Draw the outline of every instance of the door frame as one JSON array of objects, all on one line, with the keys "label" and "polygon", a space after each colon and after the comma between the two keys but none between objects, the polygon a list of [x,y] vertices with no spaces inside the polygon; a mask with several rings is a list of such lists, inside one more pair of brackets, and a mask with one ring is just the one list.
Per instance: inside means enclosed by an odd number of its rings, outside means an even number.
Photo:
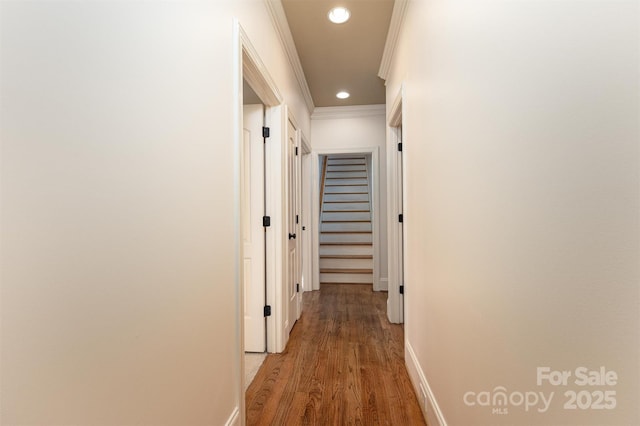
[{"label": "door frame", "polygon": [[[243,104],[243,128],[246,132],[247,108],[250,112],[252,121],[250,143],[247,147],[247,141],[243,139],[244,147],[240,173],[242,190],[241,200],[248,196],[250,201],[246,203],[241,203],[241,229],[243,262],[241,267],[243,283],[243,307],[251,306],[255,311],[249,313],[245,311],[243,316],[244,350],[252,352],[266,352],[266,322],[260,307],[265,305],[266,279],[266,249],[265,230],[262,223],[262,219],[265,209],[265,170],[264,147],[262,131],[264,124],[264,118],[265,106],[261,103],[254,104]],[[249,285],[245,282],[247,269],[245,263],[247,259],[245,250],[247,246],[244,232],[248,229],[251,236],[251,260]],[[260,326],[260,334],[253,329],[251,335],[258,335],[262,342],[258,347],[252,339],[247,340],[247,318],[254,322],[249,329]],[[248,207],[248,211],[242,211],[242,206]],[[259,255],[255,256],[255,250],[259,250]],[[248,157],[243,157],[248,152]],[[249,159],[251,164],[246,164]]]},{"label": "door frame", "polygon": [[387,316],[391,323],[404,323],[404,294],[400,294],[400,288],[404,267],[403,263],[406,238],[406,227],[403,222],[402,235],[400,234],[397,220],[400,213],[406,216],[402,204],[405,199],[404,194],[399,193],[398,188],[400,181],[404,192],[406,187],[404,180],[404,155],[402,159],[402,168],[398,167],[397,157],[398,153],[397,144],[403,142],[403,152],[406,141],[402,140],[400,129],[405,133],[403,107],[404,85],[402,85],[388,113],[387,120],[387,221],[388,243],[388,287]]},{"label": "door frame", "polygon": [[380,190],[379,177],[380,172],[379,159],[379,146],[369,146],[371,147],[348,148],[338,149],[334,148],[318,149],[314,149],[311,154],[312,179],[311,183],[312,209],[312,231],[312,290],[320,290],[319,246],[320,220],[319,187],[321,178],[319,164],[319,155],[344,154],[360,154],[371,155],[372,173],[371,191],[372,203],[372,230],[373,252],[373,291],[382,291],[380,283],[380,221],[379,217],[380,205],[380,197],[377,192]]},{"label": "door frame", "polygon": [[[277,352],[281,352],[285,349],[289,336],[289,332],[301,315],[301,292],[296,292],[295,311],[294,315],[295,319],[294,324],[289,324],[290,315],[285,315],[285,306],[290,307],[290,301],[287,294],[289,268],[289,221],[294,222],[294,234],[301,235],[301,222],[295,223],[295,215],[300,215],[300,190],[301,182],[300,178],[301,156],[289,153],[289,122],[294,130],[293,136],[295,149],[300,153],[301,149],[301,132],[293,114],[286,106],[286,121],[284,129],[285,137],[282,146],[282,164],[281,171],[283,175],[282,186],[282,206],[283,210],[282,219],[283,233],[282,231],[283,257],[281,286],[277,286],[277,300],[281,302],[275,306],[276,313],[281,319],[276,339]],[[290,211],[288,204],[290,200],[289,169],[289,155],[294,155],[295,170],[292,171],[296,190],[294,212],[294,217],[289,217]],[[296,237],[295,282],[300,285],[301,279],[301,257],[302,245]]]},{"label": "door frame", "polygon": [[312,225],[312,182],[312,163],[311,146],[303,132],[301,132],[300,144],[302,153],[301,160],[301,206],[300,210],[301,216],[301,224],[305,229],[300,231],[302,238],[302,266],[302,280],[301,282],[302,292],[313,290],[312,265],[313,265],[312,246],[312,233],[311,231],[315,229]]},{"label": "door frame", "polygon": [[[282,293],[282,267],[275,267],[283,264],[283,222],[284,212],[283,205],[286,201],[283,196],[283,149],[286,133],[287,108],[283,103],[283,98],[278,88],[238,20],[234,18],[233,24],[234,66],[234,139],[233,143],[234,155],[234,206],[235,220],[234,224],[235,236],[234,247],[235,253],[234,267],[236,342],[235,353],[238,360],[236,374],[238,411],[235,416],[240,419],[241,425],[245,423],[244,325],[244,309],[243,272],[241,264],[243,258],[241,216],[240,206],[242,183],[241,167],[244,161],[242,154],[243,122],[243,79],[248,83],[261,100],[265,108],[265,125],[271,129],[265,152],[266,214],[272,218],[270,227],[266,228],[266,304],[275,307],[279,305],[277,296],[278,292]],[[267,318],[267,352],[277,352],[282,351],[280,343],[282,338],[278,331],[282,318],[277,309],[272,309],[272,315]]]}]

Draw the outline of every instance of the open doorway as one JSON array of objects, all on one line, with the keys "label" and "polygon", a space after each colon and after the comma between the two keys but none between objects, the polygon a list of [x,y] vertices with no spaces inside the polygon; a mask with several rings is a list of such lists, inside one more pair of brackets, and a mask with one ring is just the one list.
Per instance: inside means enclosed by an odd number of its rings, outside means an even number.
[{"label": "open doorway", "polygon": [[265,181],[265,148],[263,127],[265,129],[265,106],[250,85],[243,78],[243,116],[242,157],[241,218],[243,287],[244,301],[244,323],[245,383],[250,383],[264,360],[267,350],[267,327],[264,309],[266,302],[266,229],[262,220],[266,214]]},{"label": "open doorway", "polygon": [[319,256],[321,284],[363,284],[373,286],[372,190],[371,179],[371,156],[367,154],[330,154],[322,156],[320,199]]},{"label": "open doorway", "polygon": [[[237,296],[236,300],[239,326],[237,330],[237,355],[240,360],[238,372],[240,416],[244,416],[245,390],[250,381],[245,374],[250,370],[257,370],[260,360],[255,364],[248,364],[245,352],[264,354],[283,351],[289,338],[288,332],[300,315],[301,308],[298,297],[301,269],[299,265],[304,248],[298,249],[297,238],[300,227],[299,214],[300,144],[302,134],[278,89],[237,20],[234,27],[237,46],[235,67],[236,115],[237,131],[235,138],[237,180],[233,183],[236,189],[237,223]],[[295,250],[289,250],[293,244]]]},{"label": "open doorway", "polygon": [[313,154],[312,165],[314,169],[312,186],[313,196],[314,233],[313,250],[313,290],[320,290],[320,282],[349,283],[370,283],[374,291],[380,291],[379,234],[380,201],[378,196],[379,186],[379,147],[361,147],[363,148],[315,150]]},{"label": "open doorway", "polygon": [[[235,145],[238,171],[236,185],[238,213],[237,218],[238,239],[237,276],[237,295],[236,302],[239,327],[237,331],[237,355],[239,359],[239,368],[236,372],[238,385],[239,417],[244,418],[246,385],[252,380],[247,375],[257,370],[267,351],[277,351],[277,323],[274,315],[270,315],[267,309],[276,299],[279,268],[274,265],[282,263],[282,245],[277,237],[282,231],[282,225],[276,221],[270,222],[270,216],[281,216],[282,193],[271,189],[282,187],[276,183],[282,181],[280,148],[283,131],[283,118],[286,109],[282,104],[282,97],[241,26],[236,22],[234,28],[237,45],[235,68],[236,72],[236,105],[237,129]],[[247,361],[244,349],[262,354],[258,358]],[[263,140],[269,136],[279,143],[267,145]]]}]

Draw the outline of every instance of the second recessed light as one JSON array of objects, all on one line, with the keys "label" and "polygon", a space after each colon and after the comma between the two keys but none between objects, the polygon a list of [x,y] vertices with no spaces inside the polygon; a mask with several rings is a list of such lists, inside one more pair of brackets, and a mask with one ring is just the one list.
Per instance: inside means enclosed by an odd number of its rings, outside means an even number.
[{"label": "second recessed light", "polygon": [[351,95],[347,92],[345,91],[341,91],[336,94],[337,99],[338,98],[341,99],[345,99],[349,97]]},{"label": "second recessed light", "polygon": [[350,12],[347,8],[343,7],[335,7],[329,11],[328,16],[329,20],[334,23],[339,24],[345,23],[349,20],[350,16]]}]

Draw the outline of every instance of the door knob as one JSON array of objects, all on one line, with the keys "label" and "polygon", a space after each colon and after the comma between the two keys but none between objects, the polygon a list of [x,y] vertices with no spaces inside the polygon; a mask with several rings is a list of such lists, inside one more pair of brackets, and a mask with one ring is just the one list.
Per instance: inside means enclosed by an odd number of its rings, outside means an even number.
[{"label": "door knob", "polygon": [[296,239],[296,235],[294,232],[293,234],[289,233],[288,235],[289,239]]}]

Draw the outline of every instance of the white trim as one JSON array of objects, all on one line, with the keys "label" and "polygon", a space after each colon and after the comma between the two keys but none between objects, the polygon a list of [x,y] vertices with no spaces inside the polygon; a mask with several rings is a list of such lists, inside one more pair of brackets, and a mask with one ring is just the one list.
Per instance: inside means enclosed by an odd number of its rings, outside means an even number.
[{"label": "white trim", "polygon": [[344,106],[334,107],[316,107],[311,116],[312,120],[332,119],[366,117],[367,116],[376,116],[385,115],[386,108],[386,104],[376,104],[374,105]]},{"label": "white trim", "polygon": [[241,420],[240,411],[238,407],[235,407],[228,420],[226,421],[225,426],[240,426],[241,422]]},{"label": "white trim", "polygon": [[312,189],[311,145],[303,132],[300,129],[301,161],[301,212],[301,226],[305,226],[305,230],[299,230],[302,237],[302,264],[303,276],[301,284],[303,293],[304,292],[313,290],[313,263],[312,236],[313,232],[312,221]]},{"label": "white trim", "polygon": [[387,80],[394,54],[397,46],[399,35],[406,13],[409,0],[395,0],[389,29],[386,40],[380,67],[378,74],[383,80]]},{"label": "white trim", "polygon": [[313,112],[315,106],[313,100],[299,57],[282,4],[280,0],[264,0],[273,24],[288,58],[305,101],[309,113]]},{"label": "white trim", "polygon": [[379,146],[373,147],[365,147],[343,148],[342,149],[332,148],[314,149],[312,152],[312,225],[312,250],[313,254],[312,271],[312,286],[313,290],[320,290],[319,255],[319,241],[320,219],[319,190],[320,180],[319,159],[319,155],[340,154],[370,154],[372,165],[372,188],[371,195],[373,199],[372,231],[373,251],[373,290],[380,291],[380,226],[379,222],[380,198],[379,194],[380,188],[379,176],[380,172],[379,157]]},{"label": "white trim", "polygon": [[404,296],[400,294],[399,289],[402,279],[402,258],[401,254],[404,249],[400,244],[401,236],[399,232],[398,215],[401,209],[401,196],[398,192],[399,181],[402,177],[398,165],[398,158],[397,143],[401,141],[399,128],[402,124],[402,109],[403,85],[401,85],[400,91],[396,97],[389,112],[387,132],[387,199],[388,273],[388,288],[387,315],[390,323],[402,323],[404,316]]},{"label": "white trim", "polygon": [[389,112],[388,118],[387,122],[390,127],[397,127],[401,126],[402,122],[402,100],[403,88],[401,85],[401,89],[393,103]]},{"label": "white trim", "polygon": [[267,215],[272,218],[271,225],[267,230],[266,236],[267,246],[267,305],[272,305],[272,315],[267,318],[267,352],[278,353],[283,351],[286,343],[285,337],[282,332],[283,325],[286,320],[283,310],[284,292],[283,286],[286,273],[284,260],[286,219],[285,178],[285,155],[287,120],[286,106],[283,105],[267,109],[265,119],[270,128],[270,136],[268,141],[265,156],[266,160],[266,183]]},{"label": "white trim", "polygon": [[[241,181],[242,177],[241,168],[242,162],[243,108],[243,31],[238,21],[234,18],[233,25],[233,53],[234,105],[235,109],[234,120],[234,138],[233,142],[234,158],[234,210],[235,214],[234,227],[235,242],[234,249],[236,255],[234,259],[235,313],[236,341],[235,345],[236,369],[235,373],[236,379],[235,398],[237,405],[226,424],[232,426],[239,413],[244,413],[245,409],[245,394],[244,353],[244,307],[243,270],[240,266],[244,257],[242,239],[242,229],[240,221],[241,213]],[[244,415],[240,414],[242,423]]]},{"label": "white trim", "polygon": [[[425,419],[430,426],[448,426],[443,414],[430,387],[423,370],[409,341],[405,339],[405,361],[408,373]],[[421,387],[426,391],[427,403],[431,408],[427,409],[426,405],[421,399]]]},{"label": "white trim", "polygon": [[383,278],[381,277],[379,281],[380,281],[380,291],[388,291],[388,278]]},{"label": "white trim", "polygon": [[283,99],[274,81],[249,39],[242,27],[238,24],[239,35],[241,44],[242,58],[242,76],[266,106],[273,106],[281,104]]},{"label": "white trim", "polygon": [[302,130],[300,130],[300,134],[301,146],[302,154],[310,154],[312,149],[311,148],[311,144],[306,136]]}]

